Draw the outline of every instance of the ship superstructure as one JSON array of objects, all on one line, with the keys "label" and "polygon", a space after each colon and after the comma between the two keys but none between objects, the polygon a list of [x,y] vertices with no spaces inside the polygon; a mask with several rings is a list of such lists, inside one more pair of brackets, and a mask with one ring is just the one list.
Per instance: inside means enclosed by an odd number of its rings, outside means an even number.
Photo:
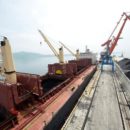
[{"label": "ship superstructure", "polygon": [[87,45],[85,51],[85,52],[80,53],[80,57],[79,55],[80,59],[88,58],[92,59],[92,64],[96,64],[97,62],[97,53],[94,53],[90,51],[87,47]]}]

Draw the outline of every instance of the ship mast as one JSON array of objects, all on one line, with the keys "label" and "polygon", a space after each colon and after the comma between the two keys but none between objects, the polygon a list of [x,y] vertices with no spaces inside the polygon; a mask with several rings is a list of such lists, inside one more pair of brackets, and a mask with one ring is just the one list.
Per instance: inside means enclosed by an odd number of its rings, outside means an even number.
[{"label": "ship mast", "polygon": [[16,84],[17,82],[16,74],[15,67],[13,62],[13,58],[11,48],[8,40],[5,36],[2,42],[1,40],[1,49],[3,64],[3,69],[2,67],[3,70],[2,71],[4,72],[6,80],[6,82],[13,84]]}]

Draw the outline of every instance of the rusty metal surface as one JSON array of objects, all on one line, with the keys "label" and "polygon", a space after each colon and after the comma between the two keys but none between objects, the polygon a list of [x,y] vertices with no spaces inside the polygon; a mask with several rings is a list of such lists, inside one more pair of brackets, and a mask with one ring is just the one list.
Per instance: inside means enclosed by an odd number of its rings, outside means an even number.
[{"label": "rusty metal surface", "polygon": [[33,92],[31,93],[35,94],[39,96],[42,96],[43,94],[43,90],[42,89],[40,76],[35,74],[21,73],[17,73],[17,77],[18,83],[22,84],[24,88],[30,92]]},{"label": "rusty metal surface", "polygon": [[10,110],[15,108],[15,104],[18,104],[24,101],[29,98],[30,94],[31,93],[35,94],[39,96],[42,96],[43,95],[43,91],[42,90],[40,76],[36,75],[29,74],[23,73],[17,73],[17,75],[18,83],[16,84],[12,84],[1,82],[0,83],[0,104],[4,106],[6,109],[10,111]]},{"label": "rusty metal surface", "polygon": [[12,85],[11,90],[12,88],[12,94],[14,99],[14,103],[17,104],[18,104],[26,100],[31,96],[33,95],[31,94],[34,94],[38,96],[42,96],[43,94],[43,92],[41,84],[41,80],[39,75],[24,73],[17,73],[17,84]]},{"label": "rusty metal surface", "polygon": [[[72,95],[77,89],[84,80],[85,77],[94,71],[95,67],[96,66],[91,66],[91,67],[79,75],[74,78],[70,83],[65,84],[62,86],[57,90],[56,90],[54,94],[49,94],[50,98],[45,101],[47,102],[42,103],[35,111],[35,113],[28,115],[29,116],[20,121],[19,125],[12,129],[13,130],[27,129],[29,130],[36,129],[38,130],[43,129],[44,125],[52,119],[52,115],[53,111],[55,114],[65,103]],[[72,92],[72,89],[75,85],[75,90],[74,88]],[[38,121],[35,121],[36,120]]]},{"label": "rusty metal surface", "polygon": [[71,64],[69,63],[65,64],[61,64],[58,63],[54,64],[49,64],[48,67],[48,74],[51,75],[63,75],[61,76],[66,75],[71,76],[76,72],[77,68],[76,64]]},{"label": "rusty metal surface", "polygon": [[92,63],[91,59],[89,59],[85,58],[85,59],[74,60],[70,60],[69,63],[76,63],[77,65],[78,70],[84,69],[83,68],[88,66],[91,65],[91,61]]},{"label": "rusty metal surface", "polygon": [[3,83],[0,82],[0,104],[6,108],[8,110],[12,110],[10,109],[14,108],[14,105],[12,92],[11,87],[12,87],[11,84]]},{"label": "rusty metal surface", "polygon": [[[35,94],[38,98],[39,96],[40,101],[35,107],[35,111],[34,113],[31,109],[30,113],[31,111],[30,115],[28,112],[28,117],[23,117],[20,128],[24,126],[28,123],[38,115],[43,112],[46,107],[55,100],[59,95],[63,93],[68,86],[69,82],[74,82],[74,75],[71,75],[76,73],[76,75],[82,73],[77,73],[77,64],[75,63],[68,63],[70,64],[62,65],[56,64],[55,67],[59,69],[59,68],[63,70],[64,76],[61,77],[65,79],[58,85],[54,88],[49,91],[49,92],[45,94],[44,91],[44,82],[42,87],[41,80],[49,78],[47,75],[42,77],[39,76],[39,75],[24,73],[17,73],[17,79],[18,83],[16,84],[0,83],[0,104],[2,105],[13,114],[17,114],[16,108],[16,104],[17,106],[22,103],[34,96]],[[89,65],[87,61],[88,66],[87,67],[82,70],[85,70]],[[56,78],[55,75],[54,78]],[[78,78],[77,75],[76,77]],[[11,124],[12,125],[13,121]],[[70,79],[69,77],[70,75]],[[52,76],[51,78],[53,78]]]}]

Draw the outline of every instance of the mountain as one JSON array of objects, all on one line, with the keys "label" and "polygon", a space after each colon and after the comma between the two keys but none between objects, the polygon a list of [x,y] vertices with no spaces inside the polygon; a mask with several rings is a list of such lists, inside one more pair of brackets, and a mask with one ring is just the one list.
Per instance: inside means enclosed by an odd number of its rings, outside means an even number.
[{"label": "mountain", "polygon": [[[51,58],[48,60],[54,60],[55,62],[55,58],[57,61],[57,58],[53,55],[47,54],[49,55],[40,54],[40,53],[26,52],[22,51],[24,52],[19,52],[13,53],[13,57],[16,62],[18,61],[22,62],[27,61],[34,61],[34,62],[39,59],[44,58],[44,60],[49,57]],[[68,56],[71,60],[72,59],[74,58],[69,54],[65,54],[65,58],[68,59]],[[70,58],[71,57],[73,58]]]},{"label": "mountain", "polygon": [[16,60],[21,59],[26,59],[24,60],[33,59],[39,58],[42,57],[46,56],[38,53],[28,52],[15,52],[17,53],[13,53],[14,59],[18,59]]}]

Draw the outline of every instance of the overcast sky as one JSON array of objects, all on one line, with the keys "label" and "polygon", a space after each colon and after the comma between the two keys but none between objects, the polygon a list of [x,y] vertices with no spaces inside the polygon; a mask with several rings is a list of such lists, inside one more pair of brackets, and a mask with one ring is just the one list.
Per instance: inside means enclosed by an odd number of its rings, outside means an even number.
[{"label": "overcast sky", "polygon": [[[58,43],[59,40],[68,46],[73,50],[79,49],[84,52],[86,44],[89,49],[95,52],[99,52],[103,49],[99,46],[107,40],[114,27],[119,19],[121,15],[124,11],[129,12],[130,10],[130,0],[0,0],[0,36],[7,36],[11,44],[13,52],[20,51],[28,51],[40,53],[45,54],[52,54],[51,50],[43,40],[39,33],[38,33],[37,29],[41,29],[49,38],[53,43],[56,48],[60,47]],[[130,21],[127,21],[125,28],[122,34],[123,39],[119,41],[118,45],[115,50],[115,52],[124,52],[125,56],[130,57]],[[42,40],[43,44],[41,46],[40,43]]]}]

